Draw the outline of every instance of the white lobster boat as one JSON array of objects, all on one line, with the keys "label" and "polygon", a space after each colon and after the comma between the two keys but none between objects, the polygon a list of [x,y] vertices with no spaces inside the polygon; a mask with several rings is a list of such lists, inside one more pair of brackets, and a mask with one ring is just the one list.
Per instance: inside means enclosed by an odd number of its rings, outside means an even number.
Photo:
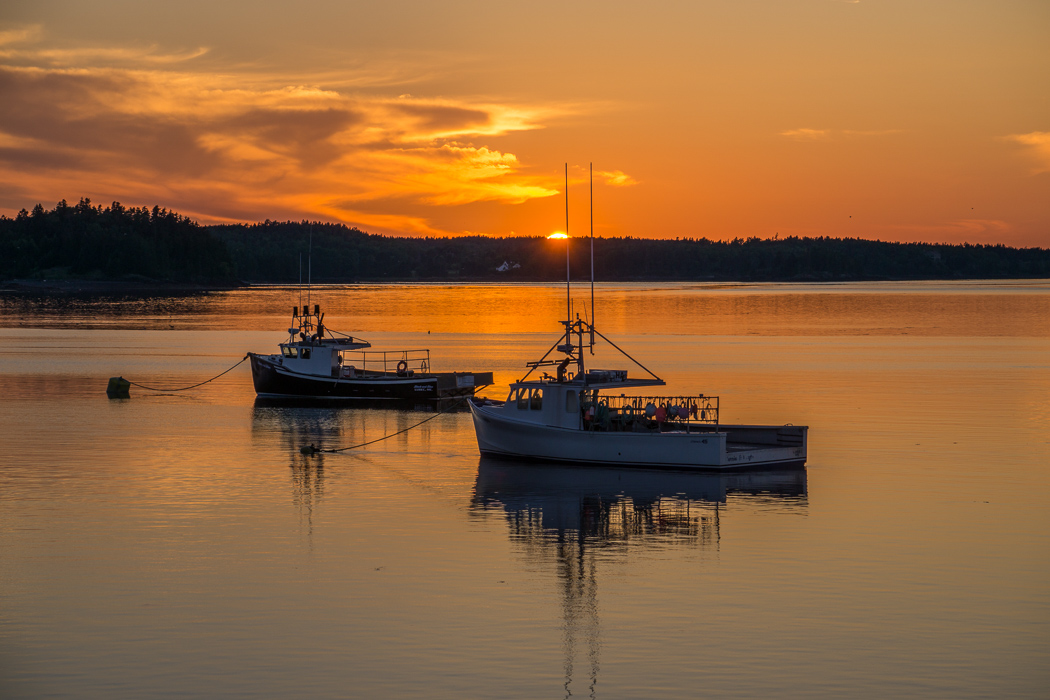
[{"label": "white lobster boat", "polygon": [[[661,386],[665,382],[625,354],[650,376],[630,379],[626,370],[587,370],[584,365],[584,348],[593,347],[595,334],[617,347],[585,321],[564,321],[565,335],[540,361],[529,363],[530,371],[524,378],[511,384],[508,398],[502,402],[474,397],[470,402],[479,449],[482,454],[542,461],[712,470],[803,467],[807,457],[807,427],[790,425],[726,425],[719,422],[718,396],[627,396],[625,390]],[[557,365],[557,374],[527,379],[536,367]],[[565,354],[562,360],[547,359],[555,349]],[[576,364],[576,372],[566,372],[570,364]]]},{"label": "white lobster boat", "polygon": [[[720,423],[718,396],[627,396],[624,390],[662,386],[665,382],[627,354],[594,328],[593,199],[592,195],[591,268],[591,322],[572,320],[569,249],[566,244],[567,320],[561,322],[565,333],[539,361],[528,363],[529,373],[511,385],[507,400],[500,402],[474,396],[469,401],[480,452],[485,455],[568,463],[714,470],[803,467],[806,461],[808,427],[789,425],[725,425]],[[626,370],[585,369],[584,348],[593,351],[597,334],[649,376],[631,379]],[[536,368],[556,365],[556,376],[543,373],[539,379],[527,379]],[[557,235],[568,238],[568,179],[566,163],[566,233]],[[555,350],[565,355],[562,359],[548,359]],[[575,372],[566,371],[575,364]]]}]

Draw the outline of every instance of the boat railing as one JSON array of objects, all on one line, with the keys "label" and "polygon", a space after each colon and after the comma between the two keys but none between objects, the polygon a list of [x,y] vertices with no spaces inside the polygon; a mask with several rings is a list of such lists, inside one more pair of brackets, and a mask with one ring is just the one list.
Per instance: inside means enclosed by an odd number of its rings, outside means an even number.
[{"label": "boat railing", "polygon": [[604,425],[610,427],[639,420],[654,424],[662,430],[688,429],[709,426],[717,428],[719,421],[719,398],[715,396],[612,396],[601,394],[596,405],[584,405],[585,418],[595,427]]},{"label": "boat railing", "polygon": [[377,373],[395,373],[403,375],[412,372],[429,373],[431,369],[430,353],[428,349],[416,349],[412,350],[382,351],[363,350],[342,351],[343,365],[344,369],[351,367],[362,374]]}]

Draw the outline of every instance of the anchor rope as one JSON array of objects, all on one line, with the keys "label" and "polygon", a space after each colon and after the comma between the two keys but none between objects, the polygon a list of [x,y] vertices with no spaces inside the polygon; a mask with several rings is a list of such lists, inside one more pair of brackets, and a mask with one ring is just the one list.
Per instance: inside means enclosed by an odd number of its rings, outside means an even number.
[{"label": "anchor rope", "polygon": [[391,434],[363,443],[341,448],[330,449],[314,448],[312,445],[301,449],[319,453],[338,453],[376,443],[406,432],[426,423],[450,411],[471,398],[470,396],[465,396],[431,416],[413,425]]},{"label": "anchor rope", "polygon": [[215,380],[228,373],[244,362],[249,359],[249,355],[247,355],[234,365],[229,368],[218,375],[202,382],[185,387],[175,388],[158,388],[146,386],[126,379],[132,386],[151,391],[162,392],[174,392],[183,391],[201,386]]}]

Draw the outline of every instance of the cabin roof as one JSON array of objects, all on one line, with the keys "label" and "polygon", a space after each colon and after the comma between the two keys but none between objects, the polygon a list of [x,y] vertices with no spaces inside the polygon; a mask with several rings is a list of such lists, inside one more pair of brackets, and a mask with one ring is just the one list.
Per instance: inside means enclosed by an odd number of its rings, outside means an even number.
[{"label": "cabin roof", "polygon": [[364,341],[356,342],[352,342],[341,339],[332,339],[326,338],[319,341],[302,340],[280,343],[280,347],[326,348],[334,350],[353,350],[371,347],[370,343]]},{"label": "cabin roof", "polygon": [[559,382],[555,379],[541,379],[518,381],[510,383],[511,388],[517,387],[540,386],[547,387],[554,386],[568,388],[593,389],[624,388],[658,386],[666,385],[664,381],[659,379],[647,379],[643,378],[605,381],[587,381],[575,378],[570,381]]}]

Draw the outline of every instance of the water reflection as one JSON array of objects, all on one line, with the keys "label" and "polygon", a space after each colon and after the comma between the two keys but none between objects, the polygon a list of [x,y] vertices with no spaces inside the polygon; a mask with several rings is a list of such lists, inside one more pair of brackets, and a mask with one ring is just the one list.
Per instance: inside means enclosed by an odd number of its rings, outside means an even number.
[{"label": "water reflection", "polygon": [[344,418],[338,410],[270,405],[257,401],[252,412],[252,442],[265,442],[276,439],[288,455],[292,490],[292,499],[299,516],[300,525],[312,541],[314,508],[319,505],[324,496],[325,482],[325,453],[304,454],[301,448],[307,445],[322,445],[339,441],[344,432]]},{"label": "water reflection", "polygon": [[578,665],[586,665],[587,696],[595,698],[601,659],[601,635],[598,600],[600,558],[614,552],[628,557],[632,551],[661,546],[711,548],[718,551],[722,511],[730,499],[745,501],[760,509],[804,513],[808,505],[805,469],[718,474],[631,469],[538,465],[481,457],[472,503],[474,514],[503,513],[509,526],[510,535],[530,561],[554,566],[559,580],[563,623],[564,677],[565,697],[572,696]]},{"label": "water reflection", "polygon": [[350,405],[307,399],[277,400],[256,398],[253,405],[251,428],[253,444],[268,449],[279,449],[287,455],[290,470],[293,502],[307,534],[312,536],[314,511],[324,497],[326,460],[334,455],[303,449],[310,446],[320,449],[342,449],[399,434],[413,433],[413,439],[421,441],[425,448],[430,445],[426,430],[414,431],[415,425],[438,412],[468,411],[464,402],[406,401],[374,401],[356,400]]}]

